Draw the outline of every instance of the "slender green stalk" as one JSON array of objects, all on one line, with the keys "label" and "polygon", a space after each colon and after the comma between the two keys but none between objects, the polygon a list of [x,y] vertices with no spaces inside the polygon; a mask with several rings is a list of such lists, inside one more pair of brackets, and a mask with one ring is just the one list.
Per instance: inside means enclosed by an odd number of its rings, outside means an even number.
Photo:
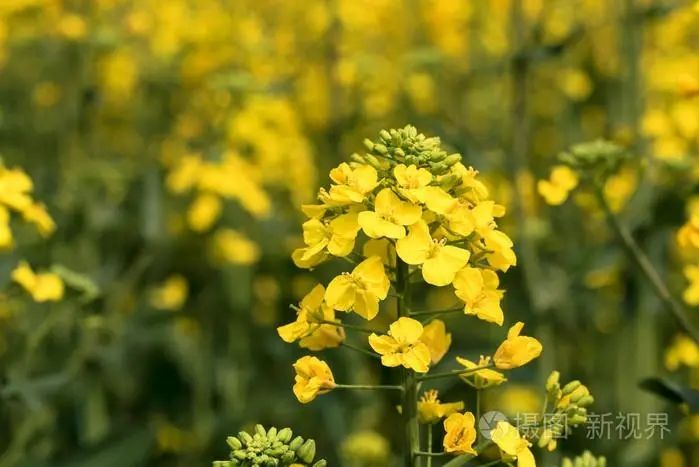
[{"label": "slender green stalk", "polygon": [[336,322],[325,320],[317,320],[313,323],[333,325],[334,326],[352,330],[369,334],[373,333],[377,331],[359,326],[349,324],[340,322]]},{"label": "slender green stalk", "polygon": [[[419,452],[419,426],[417,416],[417,387],[418,381],[415,372],[410,369],[403,369],[402,374],[402,383],[404,390],[403,395],[402,410],[405,434],[405,463],[406,467],[420,467],[420,458],[413,453]],[[410,287],[409,266],[398,258],[397,264],[396,286],[399,297],[398,304],[398,316],[410,316]]]},{"label": "slender green stalk", "polygon": [[393,390],[403,392],[403,387],[399,385],[366,385],[344,384],[336,384],[334,389],[340,389],[363,390]]},{"label": "slender green stalk", "polygon": [[380,358],[380,355],[366,349],[350,344],[344,341],[341,345],[344,347],[371,357],[374,358]]},{"label": "slender green stalk", "polygon": [[679,325],[695,342],[699,343],[699,333],[689,318],[683,307],[672,295],[658,272],[652,264],[650,260],[635,240],[628,229],[613,211],[608,203],[600,186],[596,186],[595,193],[607,217],[609,223],[612,227],[631,258],[635,261],[650,284],[654,291],[665,307],[673,316]]},{"label": "slender green stalk", "polygon": [[433,445],[432,447],[433,441],[433,432],[434,426],[433,424],[429,424],[427,431],[427,452],[429,455],[426,462],[426,467],[432,467],[432,457],[433,451],[432,452]]},{"label": "slender green stalk", "polygon": [[493,368],[494,365],[490,364],[486,365],[468,369],[461,369],[444,372],[441,373],[429,374],[417,377],[418,381],[424,381],[428,380],[444,378],[454,376],[464,376],[469,375],[481,370],[486,369]]},{"label": "slender green stalk", "polygon": [[428,467],[431,463],[431,458],[434,457],[441,457],[446,455],[446,453],[444,452],[431,452],[419,451],[415,451],[414,454],[416,456],[427,457],[428,459]]},{"label": "slender green stalk", "polygon": [[[476,424],[478,425],[480,421],[481,415],[481,389],[476,389],[476,400],[475,409],[476,413],[475,416]],[[481,437],[480,430],[476,430],[477,436],[476,440],[477,444],[479,442]]]},{"label": "slender green stalk", "polygon": [[453,313],[460,312],[464,312],[464,306],[460,305],[453,308],[446,309],[440,310],[432,310],[418,311],[409,313],[409,316],[412,317],[433,316]]}]

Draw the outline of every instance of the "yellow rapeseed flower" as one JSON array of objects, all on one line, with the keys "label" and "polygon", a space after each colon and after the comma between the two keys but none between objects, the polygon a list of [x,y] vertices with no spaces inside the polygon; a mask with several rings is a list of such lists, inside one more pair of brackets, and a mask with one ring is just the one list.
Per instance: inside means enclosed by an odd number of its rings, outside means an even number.
[{"label": "yellow rapeseed flower", "polygon": [[441,419],[464,409],[464,402],[446,403],[441,403],[438,397],[438,390],[431,390],[425,392],[421,397],[417,404],[418,410],[418,419],[420,423],[427,424],[432,424],[437,422]]},{"label": "yellow rapeseed flower", "polygon": [[242,265],[249,265],[255,263],[258,259],[260,254],[258,245],[241,233],[235,230],[226,228],[217,230],[214,234],[211,241],[211,247],[214,258],[221,262]]},{"label": "yellow rapeseed flower", "polygon": [[344,328],[330,324],[317,323],[319,320],[335,322],[341,322],[335,319],[335,311],[324,302],[325,289],[322,284],[318,284],[301,300],[295,321],[277,328],[278,335],[286,342],[290,344],[300,339],[299,346],[315,351],[338,346],[345,338]]},{"label": "yellow rapeseed flower", "polygon": [[150,303],[155,308],[163,310],[175,311],[180,309],[187,299],[189,287],[186,278],[178,274],[169,277],[159,286],[152,291],[150,295]]},{"label": "yellow rapeseed flower", "polygon": [[676,336],[671,344],[668,348],[665,354],[665,365],[668,370],[675,371],[683,365],[691,368],[695,368],[699,367],[699,347],[696,342],[687,336],[682,334]]},{"label": "yellow rapeseed flower", "polygon": [[402,317],[390,325],[388,334],[379,336],[373,332],[369,337],[369,344],[381,357],[381,361],[384,366],[391,367],[402,366],[420,373],[428,372],[431,359],[430,351],[427,345],[420,340],[423,333],[423,327],[420,322],[411,318]]},{"label": "yellow rapeseed flower", "polygon": [[482,320],[502,325],[504,320],[504,316],[500,304],[503,292],[498,289],[499,283],[499,279],[496,273],[491,270],[466,267],[459,271],[456,275],[453,283],[457,297],[461,299],[465,305],[464,313],[474,315]]},{"label": "yellow rapeseed flower", "polygon": [[220,216],[223,206],[223,204],[218,196],[208,193],[202,193],[196,197],[190,206],[187,212],[187,222],[191,229],[196,232],[204,232],[210,229]]},{"label": "yellow rapeseed flower", "polygon": [[539,193],[545,200],[547,204],[554,205],[559,205],[564,203],[568,197],[568,195],[578,184],[578,176],[570,167],[559,165],[552,168],[549,180],[540,180],[537,184],[537,189]]},{"label": "yellow rapeseed flower", "polygon": [[445,239],[437,240],[432,238],[428,225],[425,221],[421,220],[409,227],[410,232],[406,237],[396,242],[396,250],[399,257],[409,265],[421,265],[423,278],[427,283],[438,286],[445,286],[452,282],[457,272],[467,264],[470,257],[470,251],[451,245],[447,245]]},{"label": "yellow rapeseed flower", "polygon": [[[507,379],[503,374],[495,370],[488,368],[482,368],[469,374],[460,376],[462,380],[471,386],[477,389],[483,389],[504,383]],[[490,365],[491,361],[490,357],[485,357],[481,356],[478,363],[472,361],[461,357],[456,357],[456,361],[467,370],[472,370],[475,368],[484,367]]]},{"label": "yellow rapeseed flower", "polygon": [[499,347],[493,356],[493,360],[497,368],[502,369],[511,369],[523,366],[540,355],[543,349],[541,343],[536,339],[532,337],[519,335],[525,323],[518,322],[509,329],[507,338]]},{"label": "yellow rapeseed flower", "polygon": [[467,454],[477,455],[477,453],[473,448],[473,444],[476,440],[475,417],[470,411],[462,414],[457,412],[448,416],[444,423],[445,435],[443,441],[443,445],[445,452],[456,455]]},{"label": "yellow rapeseed flower", "polygon": [[10,208],[20,212],[32,204],[30,193],[33,188],[33,183],[27,174],[22,170],[18,168],[10,169],[0,166],[0,203]]},{"label": "yellow rapeseed flower", "polygon": [[296,373],[293,391],[299,402],[304,404],[312,401],[320,394],[324,394],[330,391],[336,386],[332,372],[326,362],[312,356],[303,356],[294,363],[293,367]]},{"label": "yellow rapeseed flower", "polygon": [[366,165],[362,165],[356,168],[352,168],[348,163],[342,163],[330,172],[330,177],[335,183],[328,192],[326,202],[331,205],[342,206],[363,202],[367,194],[373,190],[378,184],[378,175],[376,171],[373,167]]},{"label": "yellow rapeseed flower", "polygon": [[689,282],[688,286],[683,293],[683,299],[688,305],[695,306],[699,305],[699,265],[689,265],[684,267],[683,271],[684,275]]},{"label": "yellow rapeseed flower", "polygon": [[34,224],[41,236],[46,237],[50,236],[55,231],[56,227],[55,223],[49,214],[44,204],[33,202],[22,209],[22,216],[25,221]]},{"label": "yellow rapeseed flower", "polygon": [[444,356],[448,351],[451,345],[452,339],[452,335],[447,332],[445,323],[441,320],[435,319],[425,326],[424,325],[423,333],[420,339],[429,349],[431,357],[431,364],[436,365]]},{"label": "yellow rapeseed flower", "polygon": [[326,224],[317,218],[311,218],[303,224],[303,235],[305,247],[296,249],[291,256],[298,268],[312,268],[326,259],[329,253],[335,256],[342,257],[349,255],[354,248],[356,237],[360,227],[357,220],[358,216],[356,212],[351,212],[336,217]]},{"label": "yellow rapeseed flower", "polygon": [[32,296],[33,300],[37,302],[58,301],[64,296],[64,284],[61,278],[57,274],[51,273],[35,273],[26,262],[22,261],[12,272],[11,276],[13,281],[17,282],[21,286]]},{"label": "yellow rapeseed flower", "polygon": [[491,433],[491,439],[499,448],[504,459],[517,459],[517,467],[536,467],[535,459],[530,449],[530,443],[525,439],[521,437],[517,429],[506,421],[500,421]]},{"label": "yellow rapeseed flower", "polygon": [[372,256],[356,266],[351,273],[344,273],[334,278],[328,285],[325,295],[325,302],[336,310],[347,311],[351,310],[368,320],[372,319],[378,314],[380,301],[386,298],[390,286],[390,282],[383,265],[381,258],[377,256]]},{"label": "yellow rapeseed flower", "polygon": [[377,194],[374,204],[374,211],[364,211],[358,214],[358,220],[359,224],[366,235],[371,238],[379,238],[384,237],[394,239],[400,239],[405,237],[405,226],[413,224],[421,218],[422,213],[422,209],[418,206],[406,201],[402,201],[390,188],[385,188]]},{"label": "yellow rapeseed flower", "polygon": [[419,168],[412,164],[408,166],[404,164],[399,164],[394,167],[393,172],[399,188],[400,193],[409,200],[413,202],[418,202],[418,197],[416,197],[416,192],[422,188],[428,186],[433,179],[432,175],[426,168]]},{"label": "yellow rapeseed flower", "polygon": [[10,249],[14,246],[14,241],[12,231],[10,227],[10,214],[8,210],[4,205],[0,205],[0,250],[5,250]]}]

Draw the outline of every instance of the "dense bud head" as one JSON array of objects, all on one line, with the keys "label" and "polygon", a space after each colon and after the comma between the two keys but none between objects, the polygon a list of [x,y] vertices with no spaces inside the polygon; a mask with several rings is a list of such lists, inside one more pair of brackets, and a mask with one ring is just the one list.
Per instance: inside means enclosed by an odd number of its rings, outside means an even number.
[{"label": "dense bud head", "polygon": [[603,181],[608,177],[616,172],[624,161],[628,158],[628,154],[624,148],[614,143],[603,140],[597,140],[595,141],[582,143],[574,145],[569,150],[559,154],[559,159],[565,164],[576,170],[581,177],[596,179]]},{"label": "dense bud head", "polygon": [[231,449],[230,460],[220,461],[215,461],[212,467],[257,467],[268,466],[272,467],[297,466],[324,466],[324,461],[320,460],[313,464],[316,452],[315,442],[311,440],[305,440],[301,437],[297,437],[292,440],[293,433],[288,427],[279,430],[275,427],[271,427],[267,430],[260,424],[255,426],[253,435],[246,432],[240,432],[237,437],[230,436],[225,440]]}]

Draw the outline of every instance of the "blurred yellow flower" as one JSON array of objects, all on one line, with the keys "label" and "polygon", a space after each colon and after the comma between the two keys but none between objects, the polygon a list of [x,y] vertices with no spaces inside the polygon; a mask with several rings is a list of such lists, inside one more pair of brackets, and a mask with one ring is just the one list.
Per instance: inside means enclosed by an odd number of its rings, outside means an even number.
[{"label": "blurred yellow flower", "polygon": [[695,306],[699,305],[699,265],[690,264],[684,267],[683,272],[685,277],[689,283],[683,294],[683,299],[688,305]]},{"label": "blurred yellow flower", "polygon": [[32,200],[29,194],[33,188],[33,184],[30,178],[23,170],[18,168],[8,169],[0,165],[0,202],[13,210],[21,211],[32,204]]},{"label": "blurred yellow flower", "polygon": [[258,245],[238,231],[231,229],[219,229],[214,234],[212,240],[212,246],[214,258],[220,261],[227,263],[243,265],[249,265],[255,263],[258,259],[260,254]]},{"label": "blurred yellow flower", "polygon": [[465,307],[464,312],[468,314],[474,315],[480,319],[500,325],[503,325],[504,317],[500,304],[503,292],[498,289],[499,283],[499,279],[496,273],[491,270],[468,267],[464,267],[456,275],[453,283],[457,297],[464,301]]},{"label": "blurred yellow flower", "polygon": [[375,431],[371,430],[362,430],[351,434],[342,442],[341,449],[344,465],[351,467],[383,467],[389,464],[389,460],[391,454],[389,442],[382,435]]},{"label": "blurred yellow flower", "polygon": [[509,329],[507,338],[499,347],[494,354],[493,359],[496,367],[500,369],[511,369],[523,366],[539,356],[543,349],[541,343],[536,339],[532,337],[520,335],[521,331],[525,324],[519,321]]},{"label": "blurred yellow flower", "polygon": [[539,193],[549,205],[560,205],[564,203],[568,197],[568,195],[578,184],[578,176],[573,170],[566,166],[559,165],[552,168],[549,180],[539,180],[537,184],[537,189]]},{"label": "blurred yellow flower", "polygon": [[14,241],[12,231],[10,227],[10,214],[8,210],[4,205],[0,205],[0,250],[6,250],[11,249],[14,245]]},{"label": "blurred yellow flower", "polygon": [[204,232],[210,229],[220,216],[222,209],[222,202],[218,196],[208,193],[202,193],[196,197],[190,206],[187,212],[187,222],[191,229],[196,232]]},{"label": "blurred yellow flower", "polygon": [[169,277],[160,285],[151,291],[149,300],[151,305],[156,309],[174,311],[179,310],[187,300],[189,287],[186,278],[181,275],[176,274]]},{"label": "blurred yellow flower", "polygon": [[431,390],[425,392],[421,397],[417,404],[418,410],[418,419],[420,423],[427,424],[432,424],[437,422],[441,419],[464,409],[464,402],[446,403],[441,403],[438,397],[438,390]]},{"label": "blurred yellow flower", "polygon": [[452,282],[457,272],[467,264],[470,257],[470,251],[458,247],[446,244],[446,240],[437,240],[432,238],[427,223],[421,220],[409,227],[410,232],[406,237],[396,241],[396,250],[399,257],[409,265],[422,265],[422,276],[427,283],[438,286],[445,286]]},{"label": "blurred yellow flower", "polygon": [[370,345],[381,357],[381,361],[384,366],[391,367],[402,366],[420,373],[428,372],[431,359],[430,351],[427,345],[420,340],[423,333],[423,327],[421,323],[411,318],[402,317],[390,325],[389,333],[385,335],[370,334],[368,341]]},{"label": "blurred yellow flower", "polygon": [[699,215],[693,214],[684,226],[682,226],[678,231],[676,237],[677,242],[680,248],[690,255],[699,253]]},{"label": "blurred yellow flower", "polygon": [[454,413],[448,416],[444,422],[445,435],[443,441],[443,445],[445,452],[456,455],[467,454],[477,455],[477,453],[473,448],[473,444],[476,440],[475,417],[470,411],[465,413]]},{"label": "blurred yellow flower", "polygon": [[533,454],[529,448],[530,444],[527,440],[521,437],[517,429],[505,421],[500,421],[491,433],[491,439],[498,447],[505,458],[516,458],[517,462],[517,467],[535,467],[536,463]]},{"label": "blurred yellow flower", "polygon": [[44,204],[33,202],[22,209],[22,215],[24,220],[35,225],[40,234],[44,237],[48,237],[55,231],[56,227],[55,223],[49,214]]},{"label": "blurred yellow flower", "polygon": [[57,29],[60,35],[71,40],[78,40],[84,38],[87,33],[87,23],[82,16],[75,14],[65,14],[60,19],[57,25]]},{"label": "blurred yellow flower", "polygon": [[452,339],[452,335],[447,332],[445,323],[442,320],[434,319],[424,326],[423,333],[420,339],[429,349],[431,357],[431,364],[436,365],[444,356],[448,351],[451,345]]},{"label": "blurred yellow flower", "polygon": [[365,234],[371,238],[377,238],[384,237],[394,239],[400,239],[405,237],[405,226],[413,224],[419,220],[422,214],[422,209],[418,206],[406,201],[402,201],[390,188],[385,188],[377,194],[374,204],[374,211],[364,211],[358,214],[358,222]]},{"label": "blurred yellow flower", "polygon": [[380,257],[372,256],[355,267],[351,273],[343,273],[332,280],[328,285],[325,295],[325,299],[328,305],[338,310],[345,311],[351,310],[368,320],[372,320],[378,313],[380,301],[386,298],[390,286],[390,282]]},{"label": "blurred yellow flower", "polygon": [[344,329],[340,326],[318,323],[319,321],[341,322],[335,319],[335,311],[324,303],[325,289],[322,284],[318,284],[301,300],[295,321],[286,325],[276,328],[279,335],[286,343],[292,343],[300,339],[300,347],[315,351],[336,347],[345,339]]},{"label": "blurred yellow flower", "polygon": [[687,336],[682,334],[676,336],[666,351],[665,356],[665,367],[671,371],[675,371],[679,369],[681,365],[691,368],[695,368],[699,367],[699,347],[696,342]]},{"label": "blurred yellow flower", "polygon": [[293,367],[296,373],[293,391],[299,402],[304,404],[312,401],[320,394],[324,394],[330,391],[336,386],[332,372],[327,363],[313,356],[303,356],[294,363]]},{"label": "blurred yellow flower", "polygon": [[61,278],[57,274],[51,273],[35,273],[26,261],[21,261],[11,274],[12,279],[26,290],[36,302],[58,301],[64,296],[64,284]]}]

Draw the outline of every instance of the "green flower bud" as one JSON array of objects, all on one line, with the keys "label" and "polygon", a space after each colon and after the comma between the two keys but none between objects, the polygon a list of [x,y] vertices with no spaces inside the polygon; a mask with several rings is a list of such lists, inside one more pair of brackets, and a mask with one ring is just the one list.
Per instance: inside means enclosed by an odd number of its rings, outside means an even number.
[{"label": "green flower bud", "polygon": [[593,404],[594,402],[594,397],[591,395],[582,396],[579,400],[575,401],[578,406],[583,407],[587,407]]},{"label": "green flower bud", "polygon": [[327,465],[327,461],[323,459],[322,459],[318,461],[311,467],[326,467]]},{"label": "green flower bud", "polygon": [[228,436],[226,440],[227,444],[229,445],[232,450],[240,449],[243,446],[241,442],[238,438],[232,436]]},{"label": "green flower bud", "polygon": [[460,154],[451,154],[442,161],[447,167],[450,167],[455,164],[461,161],[462,158]]},{"label": "green flower bud", "polygon": [[392,141],[392,137],[390,133],[386,130],[381,130],[379,133],[380,138],[383,140],[387,143]]},{"label": "green flower bud", "polygon": [[365,138],[363,142],[363,143],[365,147],[368,151],[372,151],[374,147],[374,143],[370,140],[371,139]]},{"label": "green flower bud", "polygon": [[373,152],[378,153],[382,155],[386,155],[388,152],[388,150],[386,146],[382,144],[378,143],[380,144],[374,144],[373,148]]},{"label": "green flower bud", "polygon": [[316,448],[314,439],[308,439],[297,451],[297,455],[299,459],[306,463],[312,462],[315,456]]},{"label": "green flower bud", "polygon": [[291,439],[293,435],[293,433],[291,429],[287,427],[279,431],[277,435],[277,439],[283,443],[288,443]]},{"label": "green flower bud", "polygon": [[255,431],[259,436],[264,438],[265,437],[267,436],[267,433],[262,425],[258,424],[256,424],[255,427]]},{"label": "green flower bud", "polygon": [[238,435],[239,440],[243,443],[244,447],[250,444],[253,440],[252,436],[247,433],[248,432],[241,431]]},{"label": "green flower bud", "polygon": [[568,395],[572,393],[582,385],[581,381],[575,380],[565,385],[562,390],[563,395]]}]

